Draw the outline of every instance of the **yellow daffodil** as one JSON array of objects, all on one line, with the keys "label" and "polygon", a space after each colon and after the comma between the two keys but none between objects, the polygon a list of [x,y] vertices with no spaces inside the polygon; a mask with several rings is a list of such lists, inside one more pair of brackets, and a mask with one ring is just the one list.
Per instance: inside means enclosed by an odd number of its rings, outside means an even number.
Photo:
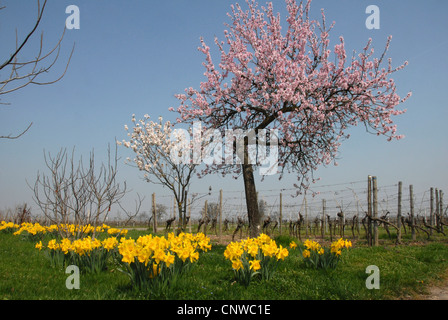
[{"label": "yellow daffodil", "polygon": [[307,239],[304,243],[305,247],[309,250],[315,251],[319,251],[321,247],[319,243],[314,241],[310,240]]},{"label": "yellow daffodil", "polygon": [[272,257],[276,254],[278,250],[277,246],[274,241],[273,243],[265,244],[261,247],[263,255],[267,257]]},{"label": "yellow daffodil", "polygon": [[55,239],[51,239],[53,240],[50,240],[47,246],[50,250],[55,250],[59,249],[59,245],[57,243]]},{"label": "yellow daffodil", "polygon": [[105,249],[109,251],[110,250],[114,249],[118,244],[118,242],[117,238],[113,237],[111,237],[102,241],[102,245]]},{"label": "yellow daffodil", "polygon": [[250,262],[249,260],[250,269],[254,271],[256,271],[260,269],[261,269],[260,260],[251,260]]},{"label": "yellow daffodil", "polygon": [[310,251],[306,249],[307,250],[303,250],[302,254],[304,258],[309,258],[311,254],[311,253]]},{"label": "yellow daffodil", "polygon": [[256,257],[256,256],[258,253],[258,245],[256,244],[250,244],[247,249],[248,254],[252,256],[252,257]]},{"label": "yellow daffodil", "polygon": [[189,258],[191,263],[192,263],[198,260],[199,258],[199,252],[195,251],[191,251],[190,254]]},{"label": "yellow daffodil", "polygon": [[241,269],[242,267],[243,269],[243,264],[241,260],[233,260],[232,263],[232,268],[237,271]]},{"label": "yellow daffodil", "polygon": [[72,249],[72,245],[70,240],[66,238],[65,238],[61,240],[60,248],[63,253],[66,254]]},{"label": "yellow daffodil", "polygon": [[285,248],[283,248],[280,244],[278,251],[276,255],[278,261],[279,260],[284,260],[289,254],[288,250]]},{"label": "yellow daffodil", "polygon": [[144,248],[139,248],[139,249],[136,256],[139,262],[144,264],[146,265],[149,259],[150,255],[150,253],[148,249]]},{"label": "yellow daffodil", "polygon": [[38,241],[40,242],[36,243],[35,248],[40,249],[38,250],[42,250],[43,244],[42,246],[42,241]]},{"label": "yellow daffodil", "polygon": [[149,277],[152,278],[156,277],[159,273],[159,265],[157,264],[153,264],[152,267],[152,272]]},{"label": "yellow daffodil", "polygon": [[165,257],[164,261],[167,267],[169,268],[171,264],[174,264],[175,260],[175,256],[170,253],[169,253],[165,255]]},{"label": "yellow daffodil", "polygon": [[[277,245],[275,241],[265,234],[262,234],[255,238],[249,238],[236,242],[232,242],[228,244],[224,252],[224,257],[232,263],[232,267],[238,280],[246,285],[250,282],[250,278],[259,270],[262,269],[261,275],[263,279],[269,279],[272,275],[275,269],[275,265],[276,261],[283,260],[289,255],[288,249]],[[276,259],[272,262],[269,262],[270,259]],[[246,264],[250,267],[245,268]]]}]

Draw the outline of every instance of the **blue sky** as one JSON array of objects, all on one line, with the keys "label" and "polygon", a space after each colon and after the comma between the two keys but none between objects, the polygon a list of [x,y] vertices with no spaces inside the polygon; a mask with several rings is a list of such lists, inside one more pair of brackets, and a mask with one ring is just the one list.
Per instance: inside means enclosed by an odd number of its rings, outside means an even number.
[{"label": "blue sky", "polygon": [[[108,144],[126,138],[125,124],[130,125],[132,113],[138,118],[148,114],[155,118],[160,115],[174,121],[176,114],[168,112],[168,107],[178,107],[174,94],[183,92],[186,87],[198,87],[203,78],[203,56],[197,49],[201,35],[212,48],[214,35],[222,39],[228,12],[233,1],[223,0],[160,1],[86,0],[49,0],[39,31],[44,31],[44,47],[49,48],[61,36],[67,16],[65,10],[68,5],[77,5],[80,10],[80,30],[67,30],[63,43],[60,61],[48,76],[49,81],[62,72],[69,53],[75,42],[75,51],[66,76],[59,82],[50,86],[30,86],[2,98],[2,102],[9,102],[11,106],[0,106],[0,136],[19,132],[33,122],[31,129],[20,140],[0,140],[0,209],[11,208],[25,201],[35,207],[27,181],[32,184],[38,171],[46,172],[43,156],[44,149],[55,155],[61,147],[76,148],[76,154],[86,156],[94,148],[97,160],[101,161]],[[378,176],[379,184],[389,185],[401,180],[406,185],[413,184],[416,190],[424,191],[433,186],[448,191],[448,146],[445,126],[448,118],[446,94],[448,67],[448,42],[446,38],[448,2],[440,0],[419,1],[399,0],[390,1],[380,0],[313,0],[312,15],[318,19],[321,7],[325,9],[327,20],[337,22],[330,36],[334,45],[340,34],[345,37],[347,51],[361,50],[371,36],[377,55],[382,52],[388,35],[394,36],[388,55],[396,66],[407,60],[410,65],[394,76],[400,95],[405,96],[409,90],[414,94],[402,107],[409,111],[405,114],[395,118],[400,133],[407,137],[401,141],[387,142],[385,138],[368,135],[362,127],[351,129],[352,137],[342,145],[337,167],[322,168],[316,172],[323,185],[364,180],[370,174]],[[0,4],[7,7],[0,12],[0,58],[5,59],[14,47],[16,27],[20,38],[31,28],[36,14],[36,2],[32,0],[2,0]],[[133,154],[121,147],[118,154],[122,157],[119,166],[119,180],[125,180],[133,192],[127,197],[130,204],[135,197],[135,192],[146,195],[145,210],[150,210],[150,193],[169,194],[168,191],[142,181],[138,170],[124,164],[124,158]],[[192,182],[192,191],[206,192],[210,184],[219,189],[234,191],[243,189],[243,181],[212,176]],[[380,30],[368,30],[365,26],[366,6],[376,4],[380,10]],[[286,176],[280,182],[274,176],[257,185],[258,190],[290,188],[296,177]],[[38,47],[39,33],[34,36],[23,57],[31,57]],[[274,0],[274,9],[285,17],[285,2]],[[0,74],[1,80],[7,75]]]}]

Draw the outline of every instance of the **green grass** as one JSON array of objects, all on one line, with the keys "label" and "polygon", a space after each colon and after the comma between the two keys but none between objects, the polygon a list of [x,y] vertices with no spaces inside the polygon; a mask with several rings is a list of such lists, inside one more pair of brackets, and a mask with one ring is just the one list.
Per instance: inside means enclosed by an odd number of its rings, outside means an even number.
[{"label": "green grass", "polygon": [[[309,269],[304,266],[299,250],[290,250],[290,256],[282,262],[273,278],[267,282],[255,278],[247,288],[235,282],[229,261],[225,260],[223,254],[226,246],[214,244],[211,251],[201,254],[199,261],[189,273],[175,284],[164,298],[170,299],[217,300],[251,300],[348,299],[352,300],[381,299],[393,299],[408,295],[425,293],[428,285],[441,280],[443,275],[448,268],[448,246],[441,242],[429,242],[419,245],[383,246],[371,248],[355,244],[353,249],[345,253],[342,260],[336,269],[327,271]],[[80,299],[99,300],[152,299],[147,293],[134,291],[130,286],[128,278],[111,263],[106,271],[96,275],[80,274],[80,289],[68,290],[65,285],[68,276],[63,269],[51,268],[45,256],[34,247],[36,241],[9,234],[0,233],[0,299],[24,299],[63,300]],[[368,265],[377,265],[380,271],[380,290],[368,290],[364,284],[368,275],[365,271]],[[275,238],[277,242],[285,246],[293,239],[285,236]],[[131,231],[128,235],[136,239],[143,231]]]}]

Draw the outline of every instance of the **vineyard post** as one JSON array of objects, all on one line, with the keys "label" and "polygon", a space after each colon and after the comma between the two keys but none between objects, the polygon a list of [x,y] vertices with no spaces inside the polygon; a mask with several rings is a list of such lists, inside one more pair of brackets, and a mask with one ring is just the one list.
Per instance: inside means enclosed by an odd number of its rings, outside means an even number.
[{"label": "vineyard post", "polygon": [[359,233],[361,221],[359,218],[359,200],[357,197],[356,202],[356,223],[357,221],[356,229],[358,233],[358,237],[359,237]]},{"label": "vineyard post", "polygon": [[345,225],[345,214],[343,210],[343,200],[341,200],[341,207],[340,211],[341,215],[339,220],[341,221],[339,223],[340,227],[340,234],[342,238],[344,237]]},{"label": "vineyard post", "polygon": [[[443,194],[442,190],[439,190],[439,212],[441,221],[443,220],[443,213],[444,215],[443,208]],[[443,225],[441,222],[441,227],[440,228],[441,232],[443,232]]]},{"label": "vineyard post", "polygon": [[191,199],[189,199],[188,202],[188,213],[189,219],[188,221],[189,233],[192,233],[192,227],[191,222],[192,224],[191,213]]},{"label": "vineyard post", "polygon": [[322,239],[324,239],[324,237],[326,229],[326,218],[325,214],[326,208],[326,200],[324,199],[322,199],[322,226],[321,231]]},{"label": "vineyard post", "polygon": [[413,185],[411,185],[409,186],[410,198],[410,212],[411,230],[412,240],[414,241],[416,240],[415,223],[414,210],[413,191]]},{"label": "vineyard post", "polygon": [[374,246],[378,246],[379,244],[378,225],[378,221],[376,220],[378,217],[378,208],[377,189],[377,177],[373,175],[372,179],[373,197],[373,217],[374,219],[373,224],[373,228]]},{"label": "vineyard post", "polygon": [[282,193],[280,192],[279,209],[279,232],[281,236],[282,234],[282,221],[283,217],[282,212]]},{"label": "vineyard post", "polygon": [[397,221],[397,225],[398,229],[397,234],[397,244],[401,243],[401,226],[402,208],[402,181],[399,181],[398,186],[398,204]]},{"label": "vineyard post", "polygon": [[221,241],[222,235],[222,215],[223,195],[223,191],[224,190],[220,189],[219,202],[219,218],[218,222],[219,234],[219,241]]},{"label": "vineyard post", "polygon": [[[434,227],[434,190],[432,186],[430,189],[430,220],[429,222],[431,227]],[[429,230],[431,236],[433,233],[432,229]]]},{"label": "vineyard post", "polygon": [[439,193],[437,188],[435,188],[435,211],[436,227],[439,232],[441,229],[441,223],[439,213]]},{"label": "vineyard post", "polygon": [[308,221],[308,217],[307,202],[306,195],[304,199],[305,205],[305,234],[307,238],[308,236],[308,228],[309,226]]},{"label": "vineyard post", "polygon": [[[173,214],[172,218],[176,219],[176,210],[178,205],[177,204],[176,198],[174,196],[173,199]],[[176,234],[176,224],[174,221],[173,226],[173,233]]]},{"label": "vineyard post", "polygon": [[372,214],[372,199],[371,201],[372,195],[372,191],[371,193],[372,185],[372,176],[369,175],[368,178],[367,198],[368,207],[368,211],[367,216],[368,214],[367,223],[368,227],[367,228],[367,233],[366,237],[367,237],[368,246],[372,246],[372,218],[371,220]]},{"label": "vineyard post", "polygon": [[153,232],[156,233],[157,233],[157,219],[156,204],[156,200],[155,193],[153,193],[152,196],[152,202],[153,220]]},{"label": "vineyard post", "polygon": [[[205,200],[204,209],[203,217],[204,221],[207,221],[207,216],[208,202],[209,201]],[[204,223],[203,232],[205,236],[207,233],[207,223]]]}]

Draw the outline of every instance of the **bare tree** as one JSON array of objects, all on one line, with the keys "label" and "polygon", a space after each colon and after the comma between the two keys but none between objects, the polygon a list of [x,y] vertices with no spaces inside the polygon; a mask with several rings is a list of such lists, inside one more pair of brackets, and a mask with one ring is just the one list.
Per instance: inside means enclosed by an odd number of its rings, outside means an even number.
[{"label": "bare tree", "polygon": [[[19,54],[23,51],[30,39],[36,32],[41,22],[47,2],[46,0],[41,4],[39,0],[37,2],[37,14],[36,21],[32,29],[26,35],[22,41],[19,41],[19,37],[16,29],[16,45],[11,54],[8,58],[4,59],[4,62],[0,64],[0,97],[23,88],[31,84],[38,85],[46,85],[55,83],[62,79],[66,72],[73,54],[74,46],[73,47],[64,70],[61,75],[52,80],[46,81],[41,80],[42,75],[49,73],[59,59],[61,44],[65,34],[65,29],[61,36],[54,46],[49,51],[44,51],[43,44],[43,33],[41,33],[39,47],[33,59],[27,60],[23,60],[19,58]],[[26,129],[16,136],[11,134],[4,136],[0,136],[0,139],[17,139],[27,132],[30,128],[32,124],[31,122]],[[0,102],[0,104],[6,105],[9,103]],[[4,5],[0,10],[5,9]],[[6,73],[6,77],[2,76]]]},{"label": "bare tree", "polygon": [[27,204],[25,203],[22,205],[20,205],[16,207],[15,212],[14,222],[19,225],[26,222],[31,222],[31,210]]},{"label": "bare tree", "polygon": [[[44,155],[46,166],[50,172],[49,175],[38,173],[33,189],[34,193],[34,200],[50,221],[59,226],[72,223],[76,225],[90,225],[95,226],[102,225],[106,220],[113,205],[119,205],[129,218],[129,220],[138,215],[143,199],[136,200],[136,207],[134,212],[130,213],[122,207],[120,202],[127,193],[126,183],[121,184],[117,182],[117,149],[112,159],[109,148],[107,154],[107,164],[102,163],[98,170],[96,170],[94,152],[90,153],[88,165],[84,165],[83,160],[75,161],[74,150],[69,157],[65,149],[61,149],[56,156]],[[63,228],[59,228],[62,236],[71,236]],[[83,231],[79,228],[75,237],[82,237]]]}]

